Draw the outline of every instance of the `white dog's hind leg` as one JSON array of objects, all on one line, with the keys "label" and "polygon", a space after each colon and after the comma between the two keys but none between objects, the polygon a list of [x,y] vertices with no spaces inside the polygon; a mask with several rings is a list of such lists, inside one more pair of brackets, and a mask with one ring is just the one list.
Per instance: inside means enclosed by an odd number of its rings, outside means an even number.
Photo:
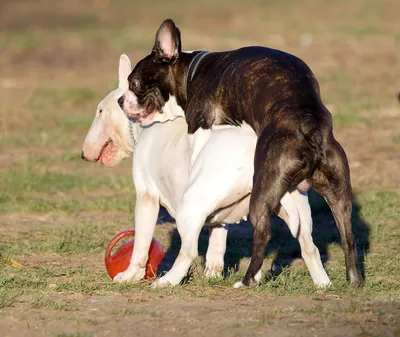
[{"label": "white dog's hind leg", "polygon": [[281,199],[280,202],[282,206],[286,212],[288,218],[280,216],[284,219],[288,226],[290,230],[293,237],[296,238],[299,230],[300,220],[298,210],[294,201],[290,194],[287,191]]},{"label": "white dog's hind leg", "polygon": [[301,193],[297,190],[296,190],[291,193],[291,197],[295,203],[298,209],[300,218],[300,230],[298,238],[301,248],[302,257],[309,271],[314,283],[318,287],[325,287],[331,284],[330,280],[324,268],[323,267],[318,248],[314,244],[311,233],[313,224],[311,214],[311,209],[309,204],[307,192]]},{"label": "white dog's hind leg", "polygon": [[190,162],[190,168],[192,168],[197,158],[203,147],[207,142],[211,135],[212,130],[208,129],[207,130],[199,128],[194,134],[189,134],[188,137],[189,146]]},{"label": "white dog's hind leg", "polygon": [[206,262],[204,272],[205,276],[210,277],[214,277],[221,276],[224,269],[224,257],[226,249],[226,243],[228,231],[228,226],[224,224],[222,225],[217,225],[209,227],[210,232],[209,243],[206,255]]},{"label": "white dog's hind leg", "polygon": [[159,199],[148,194],[138,194],[137,196],[135,210],[135,242],[130,264],[126,271],[119,273],[114,277],[113,281],[118,283],[125,282],[137,282],[144,278],[145,274],[146,264],[148,258],[148,254],[157,220],[159,209]]}]

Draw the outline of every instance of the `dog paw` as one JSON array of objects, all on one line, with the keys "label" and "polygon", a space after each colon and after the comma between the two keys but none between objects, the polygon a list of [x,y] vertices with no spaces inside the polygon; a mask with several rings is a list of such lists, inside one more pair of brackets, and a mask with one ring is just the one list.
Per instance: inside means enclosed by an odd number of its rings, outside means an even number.
[{"label": "dog paw", "polygon": [[163,288],[174,285],[172,284],[166,280],[161,277],[161,278],[156,280],[151,284],[151,288],[153,289],[158,288]]},{"label": "dog paw", "polygon": [[213,278],[217,277],[221,279],[224,268],[224,265],[220,263],[206,263],[204,271],[204,275],[209,278]]},{"label": "dog paw", "polygon": [[[262,270],[260,269],[254,276],[253,278],[250,278],[249,286],[251,287],[255,287],[259,286],[260,283],[262,278]],[[236,289],[239,288],[247,286],[242,282],[244,281],[239,281],[241,282],[236,282],[232,287]]]},{"label": "dog paw", "polygon": [[316,288],[321,290],[329,288],[329,287],[333,285],[332,284],[330,280],[328,278],[327,282],[326,280],[320,282],[316,282],[315,284]]},{"label": "dog paw", "polygon": [[118,283],[130,282],[133,283],[138,282],[144,278],[145,274],[145,268],[136,268],[132,270],[128,270],[119,273],[114,277],[113,282]]},{"label": "dog paw", "polygon": [[183,277],[180,277],[180,275],[172,272],[171,271],[169,272],[160,278],[155,280],[152,284],[151,287],[154,288],[159,288],[163,287],[174,286],[179,285],[182,280]]},{"label": "dog paw", "polygon": [[316,284],[316,288],[319,290],[324,290],[330,288],[332,285],[332,283],[330,282],[326,284]]},{"label": "dog paw", "polygon": [[239,289],[237,288],[245,287],[245,285],[240,281],[241,282],[236,282],[233,286],[234,289]]}]

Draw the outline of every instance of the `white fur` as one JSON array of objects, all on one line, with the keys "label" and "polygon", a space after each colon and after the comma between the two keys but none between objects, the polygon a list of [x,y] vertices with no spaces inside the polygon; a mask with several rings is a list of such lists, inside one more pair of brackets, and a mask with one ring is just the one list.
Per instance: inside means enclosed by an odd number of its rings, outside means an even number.
[{"label": "white fur", "polygon": [[120,57],[119,66],[119,88],[123,90],[127,90],[129,86],[128,77],[131,71],[132,65],[131,67],[131,62],[128,56],[124,54],[123,53]]},{"label": "white fur", "polygon": [[[102,100],[97,107],[94,120],[84,142],[82,152],[85,157],[90,161],[100,160],[104,166],[114,166],[122,159],[130,156],[133,151],[133,145],[130,138],[128,128],[126,127],[127,117],[120,113],[121,110],[117,102],[118,98],[121,97],[128,88],[127,76],[122,75],[126,71],[130,72],[131,64],[129,58],[123,54],[120,58],[119,78],[120,76],[119,88],[113,91]],[[103,146],[110,138],[117,149],[113,160],[104,161],[99,157]],[[135,129],[136,138],[138,129]]]},{"label": "white fur", "polygon": [[[138,281],[143,278],[150,245],[156,223],[160,204],[166,207],[169,212],[177,220],[177,226],[182,242],[181,250],[171,270],[165,275],[153,283],[153,287],[179,284],[198,253],[198,239],[200,231],[208,216],[217,210],[223,208],[211,221],[219,224],[234,223],[246,217],[249,209],[249,197],[252,187],[253,163],[256,140],[256,134],[246,123],[241,128],[228,126],[214,127],[212,132],[204,138],[191,168],[189,158],[189,143],[185,118],[176,118],[162,123],[155,123],[149,127],[142,128],[138,123],[134,123],[133,128],[137,143],[133,158],[133,176],[137,197],[135,212],[135,246],[128,269],[114,278],[114,282]],[[122,90],[126,90],[126,84],[124,80],[130,73],[124,65],[120,70],[120,88],[109,94],[102,102],[103,109],[109,111],[108,119],[98,119],[96,114],[94,123],[102,123],[102,129],[114,128],[119,130],[115,142],[132,152],[133,146],[128,131],[129,121],[116,102]],[[226,247],[227,230],[225,225],[211,228],[205,273],[210,276],[218,276],[223,269],[223,260]],[[282,206],[278,214],[288,223],[293,235],[297,236],[299,217],[311,226],[311,213],[304,211],[304,202],[308,204],[306,194],[298,207],[291,195],[286,194],[282,200]],[[170,97],[164,113],[159,116],[180,116],[184,113],[177,105],[174,97]],[[318,276],[314,279],[315,283],[324,283],[322,264],[313,264],[311,268],[316,268]],[[99,135],[92,125],[87,138],[92,144]],[[261,269],[254,280],[258,283],[261,279]],[[310,249],[307,254],[315,259],[315,252]],[[310,236],[304,235],[304,242],[309,244]],[[126,59],[121,57],[121,61],[126,63]]]},{"label": "white fur", "polygon": [[202,129],[200,128],[193,134],[188,135],[189,146],[190,152],[189,157],[190,155],[190,168],[192,168],[196,160],[196,159],[209,139],[212,133],[212,129]]},{"label": "white fur", "polygon": [[318,248],[314,245],[313,240],[311,235],[312,231],[312,224],[311,209],[308,201],[308,197],[306,192],[301,193],[296,190],[290,195],[299,210],[300,222],[301,224],[298,238],[301,249],[301,254],[308,269],[315,285],[320,288],[328,286],[331,284],[330,280],[322,264]]},{"label": "white fur", "polygon": [[138,104],[138,100],[136,95],[130,90],[126,89],[123,95],[124,100],[123,105],[123,110],[129,117],[137,119],[141,126],[148,126],[154,123],[159,122],[163,123],[164,122],[172,120],[178,117],[184,117],[184,112],[180,106],[177,103],[175,96],[170,95],[168,100],[163,107],[163,113],[153,113],[145,117],[140,117],[140,114],[143,112],[143,108]]},{"label": "white fur", "polygon": [[205,274],[208,277],[218,277],[222,275],[224,267],[224,257],[226,249],[226,243],[228,231],[227,225],[219,225],[209,227],[210,232],[210,236],[209,243],[206,255]]}]

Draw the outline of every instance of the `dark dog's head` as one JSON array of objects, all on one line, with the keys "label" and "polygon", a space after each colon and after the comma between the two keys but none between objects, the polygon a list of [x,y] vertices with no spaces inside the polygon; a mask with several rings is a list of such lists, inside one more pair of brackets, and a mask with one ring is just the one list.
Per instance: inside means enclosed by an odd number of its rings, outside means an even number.
[{"label": "dark dog's head", "polygon": [[179,102],[179,97],[182,85],[180,82],[184,81],[185,74],[183,74],[176,62],[181,54],[181,46],[180,31],[172,20],[166,19],[161,25],[156,34],[155,43],[150,55],[149,55],[139,62],[128,77],[129,85],[129,90],[117,101],[121,107],[129,117],[137,119],[141,124],[148,125],[156,120],[155,116],[157,112],[162,113],[165,106],[169,101]]}]

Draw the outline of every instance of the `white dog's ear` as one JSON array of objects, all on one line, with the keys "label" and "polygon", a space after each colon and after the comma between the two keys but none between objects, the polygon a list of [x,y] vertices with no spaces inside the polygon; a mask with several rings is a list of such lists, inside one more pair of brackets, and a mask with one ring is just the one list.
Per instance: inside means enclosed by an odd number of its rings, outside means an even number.
[{"label": "white dog's ear", "polygon": [[123,53],[120,57],[119,66],[119,88],[124,89],[128,89],[129,86],[128,77],[131,72],[131,62],[128,56],[124,54]]},{"label": "white dog's ear", "polygon": [[153,50],[157,59],[161,62],[174,62],[178,58],[181,51],[181,42],[180,31],[176,26],[173,20],[167,19],[162,23],[157,32],[154,45]]}]

